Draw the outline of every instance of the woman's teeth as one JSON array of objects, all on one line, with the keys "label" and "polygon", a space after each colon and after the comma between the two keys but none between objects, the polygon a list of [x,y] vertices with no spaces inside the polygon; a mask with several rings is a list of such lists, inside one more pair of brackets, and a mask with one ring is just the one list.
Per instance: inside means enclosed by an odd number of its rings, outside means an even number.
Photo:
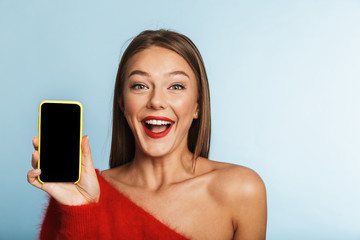
[{"label": "woman's teeth", "polygon": [[156,120],[148,120],[146,121],[145,122],[145,123],[153,125],[167,125],[172,123],[168,121]]},{"label": "woman's teeth", "polygon": [[155,133],[159,133],[164,131],[171,126],[172,122],[159,120],[148,120],[144,122],[146,123],[145,124],[146,128],[150,130],[150,131]]}]

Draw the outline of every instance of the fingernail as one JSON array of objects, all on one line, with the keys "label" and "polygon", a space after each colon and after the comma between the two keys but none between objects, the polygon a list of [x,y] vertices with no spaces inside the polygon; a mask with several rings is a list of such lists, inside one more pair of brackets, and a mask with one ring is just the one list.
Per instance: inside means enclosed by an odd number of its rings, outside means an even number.
[{"label": "fingernail", "polygon": [[36,174],[40,173],[40,169],[36,169],[32,172],[35,174]]}]

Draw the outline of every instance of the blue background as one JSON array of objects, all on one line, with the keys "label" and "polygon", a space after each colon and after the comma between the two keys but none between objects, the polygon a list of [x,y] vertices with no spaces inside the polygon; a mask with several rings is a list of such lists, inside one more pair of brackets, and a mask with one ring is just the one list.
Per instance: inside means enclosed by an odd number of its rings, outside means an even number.
[{"label": "blue background", "polygon": [[102,169],[107,168],[111,133],[111,105],[117,66],[127,40],[143,30],[164,28],[178,31],[190,37],[201,51],[207,68],[210,83],[213,127],[211,159],[245,165],[257,171],[266,183],[268,196],[268,239],[280,240],[297,239],[360,239],[360,26],[360,1],[342,0],[204,1],[185,0],[181,1],[160,0],[144,1],[90,1],[0,0],[0,160],[1,166],[0,239],[36,239],[46,201],[46,194],[27,183],[26,174],[31,169],[32,137],[37,135],[38,104],[45,99],[82,101],[84,108],[84,133],[89,135],[95,167]]}]

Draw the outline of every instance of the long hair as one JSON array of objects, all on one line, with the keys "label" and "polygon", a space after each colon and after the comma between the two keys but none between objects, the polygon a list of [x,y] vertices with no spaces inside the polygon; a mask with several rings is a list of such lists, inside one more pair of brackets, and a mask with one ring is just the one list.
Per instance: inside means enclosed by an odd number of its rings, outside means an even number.
[{"label": "long hair", "polygon": [[148,30],[142,32],[132,40],[122,56],[117,73],[114,91],[113,110],[113,117],[112,138],[109,164],[111,169],[112,168],[125,164],[133,160],[135,153],[135,140],[132,132],[122,111],[123,97],[126,67],[129,59],[137,53],[153,46],[162,47],[174,51],[185,59],[195,74],[198,88],[198,94],[199,114],[198,118],[193,120],[192,124],[189,130],[188,139],[188,148],[193,154],[193,167],[198,156],[207,158],[210,150],[211,124],[210,96],[207,76],[202,58],[199,51],[192,41],[186,36],[173,31],[165,30]]}]

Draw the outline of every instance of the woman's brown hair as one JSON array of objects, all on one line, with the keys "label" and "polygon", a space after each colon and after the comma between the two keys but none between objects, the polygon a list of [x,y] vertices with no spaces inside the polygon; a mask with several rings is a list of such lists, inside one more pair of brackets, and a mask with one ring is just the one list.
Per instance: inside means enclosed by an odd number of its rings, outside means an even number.
[{"label": "woman's brown hair", "polygon": [[194,119],[189,130],[188,139],[188,148],[194,154],[193,161],[193,167],[198,156],[207,158],[209,153],[210,146],[211,128],[210,98],[208,80],[203,61],[199,51],[192,41],[186,36],[173,31],[165,30],[148,30],[142,32],[132,40],[122,56],[117,73],[114,92],[113,109],[113,119],[112,138],[109,164],[111,169],[132,161],[135,153],[135,143],[134,136],[128,124],[122,111],[123,94],[125,78],[125,73],[128,60],[137,53],[153,46],[162,47],[174,51],[185,59],[195,74],[197,80],[198,92],[199,115],[198,119]]}]

